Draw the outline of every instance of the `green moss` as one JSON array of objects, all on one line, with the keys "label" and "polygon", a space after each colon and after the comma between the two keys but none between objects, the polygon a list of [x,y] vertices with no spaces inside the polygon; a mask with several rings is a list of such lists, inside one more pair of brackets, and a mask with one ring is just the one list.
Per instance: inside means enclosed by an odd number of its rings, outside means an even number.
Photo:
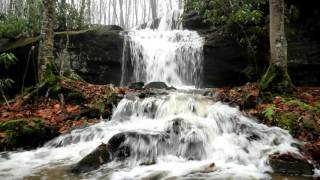
[{"label": "green moss", "polygon": [[266,117],[268,121],[272,122],[274,118],[275,114],[274,109],[275,109],[275,105],[273,104],[271,105],[269,105],[263,112],[264,116]]},{"label": "green moss", "polygon": [[293,85],[290,77],[286,69],[285,68],[281,68],[277,66],[273,66],[271,65],[261,79],[259,83],[260,89],[265,92],[270,92],[284,94],[292,94],[295,90],[294,85]]},{"label": "green moss", "polygon": [[316,129],[313,123],[305,122],[302,123],[302,124],[304,128],[310,130],[314,131]]},{"label": "green moss", "polygon": [[301,101],[302,100],[296,99],[290,99],[286,101],[286,104],[291,105],[297,106],[301,109],[303,110],[315,112],[317,111],[317,107],[314,107],[306,103]]},{"label": "green moss", "polygon": [[291,133],[292,131],[294,126],[298,124],[299,124],[299,123],[301,119],[299,114],[290,112],[291,113],[277,113],[276,118],[278,126],[282,128],[290,131]]},{"label": "green moss", "polygon": [[[3,47],[0,51],[1,52],[9,51],[14,49],[26,46],[30,44],[37,43],[40,38],[39,36],[35,37],[31,37],[27,38],[19,39],[15,41],[9,41],[6,43],[4,43]],[[56,31],[55,36],[59,37],[63,37],[68,35],[70,36],[77,35],[85,33],[90,30],[83,30],[81,31],[75,31],[61,32],[57,32]]]},{"label": "green moss", "polygon": [[35,43],[39,40],[39,37],[34,37],[30,38],[26,38],[11,42],[9,42],[6,44],[5,44],[3,49],[0,49],[1,52],[8,51],[21,47],[23,47],[30,44]]},{"label": "green moss", "polygon": [[45,142],[48,138],[50,138],[48,134],[47,129],[42,119],[34,118],[32,119],[16,119],[10,120],[3,122],[0,123],[0,132],[5,133],[6,137],[1,139],[0,142],[0,150],[12,150],[20,147],[25,148],[31,148],[36,147],[40,145]]}]

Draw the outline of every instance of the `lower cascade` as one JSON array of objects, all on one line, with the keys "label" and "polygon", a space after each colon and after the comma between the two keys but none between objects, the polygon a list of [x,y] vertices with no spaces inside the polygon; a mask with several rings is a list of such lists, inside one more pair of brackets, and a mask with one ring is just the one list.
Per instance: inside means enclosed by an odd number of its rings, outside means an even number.
[{"label": "lower cascade", "polygon": [[[38,177],[50,177],[54,179],[61,179],[73,177],[83,179],[117,179],[121,180],[128,179],[229,179],[272,179],[268,173],[272,171],[268,162],[268,155],[276,153],[284,153],[288,152],[299,154],[298,149],[293,145],[298,143],[286,131],[276,127],[268,127],[245,116],[236,108],[215,101],[208,97],[195,93],[190,93],[175,91],[171,91],[161,95],[157,95],[145,98],[128,95],[122,99],[114,111],[112,119],[103,121],[98,124],[75,130],[68,134],[63,135],[49,142],[43,147],[33,151],[9,152],[1,154],[0,161],[0,179],[16,179]],[[111,155],[113,159],[96,170],[76,176],[70,172],[70,166],[76,163],[103,142],[110,148],[117,146],[116,153]]]}]

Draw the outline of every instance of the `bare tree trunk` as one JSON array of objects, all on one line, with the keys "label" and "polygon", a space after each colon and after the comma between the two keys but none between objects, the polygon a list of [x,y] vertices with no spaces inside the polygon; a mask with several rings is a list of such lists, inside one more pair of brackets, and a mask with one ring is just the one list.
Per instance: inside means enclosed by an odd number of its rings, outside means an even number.
[{"label": "bare tree trunk", "polygon": [[91,13],[91,6],[92,8],[91,4],[91,0],[87,0],[87,6],[88,10],[87,14],[88,18],[87,16],[87,22],[90,22],[88,23],[92,22],[91,18],[92,14],[91,15],[92,11]]},{"label": "bare tree trunk", "polygon": [[81,29],[83,28],[84,23],[83,23],[85,18],[84,16],[86,4],[86,0],[81,0],[80,10],[79,15],[78,24],[78,28]]},{"label": "bare tree trunk", "polygon": [[38,5],[35,0],[27,0],[27,5],[26,3],[27,9],[27,17],[28,21],[32,28],[33,29],[29,32],[32,37],[36,36],[37,32],[39,29],[39,23],[37,18],[36,18],[38,14],[37,5]]},{"label": "bare tree trunk", "polygon": [[55,0],[42,0],[42,7],[43,11],[41,31],[40,37],[39,50],[39,60],[38,77],[40,81],[44,80],[45,74],[48,73],[50,67],[53,62],[54,58],[53,54],[54,42],[54,26],[55,6]]},{"label": "bare tree trunk", "polygon": [[15,0],[10,0],[9,5],[9,11],[10,13],[14,13],[15,9]]},{"label": "bare tree trunk", "polygon": [[268,69],[266,73],[262,78],[260,85],[263,91],[269,91],[279,93],[292,93],[294,89],[291,79],[288,73],[287,66],[287,42],[284,27],[285,29],[285,24],[284,13],[285,5],[284,0],[269,0],[270,16],[270,51],[271,57]]},{"label": "bare tree trunk", "polygon": [[123,13],[123,0],[119,0],[120,10],[120,26],[124,28],[125,27]]},{"label": "bare tree trunk", "polygon": [[182,9],[183,7],[183,0],[179,0],[179,9]]},{"label": "bare tree trunk", "polygon": [[157,4],[156,0],[150,0],[150,4],[152,12],[152,18],[153,20],[157,19]]},{"label": "bare tree trunk", "polygon": [[130,24],[130,16],[132,7],[131,6],[131,1],[133,0],[129,0],[127,3],[127,7],[126,10],[127,8],[126,13],[126,22],[125,25],[126,23],[126,28],[129,28]]},{"label": "bare tree trunk", "polygon": [[99,19],[98,24],[102,24],[102,14],[103,4],[102,0],[100,0],[99,5]]},{"label": "bare tree trunk", "polygon": [[106,25],[108,21],[108,24],[111,24],[111,0],[108,1],[110,2],[106,5],[108,5],[107,9],[108,7],[108,17],[105,17],[105,19],[106,23],[105,23]]},{"label": "bare tree trunk", "polygon": [[66,5],[66,0],[61,0],[61,4],[59,8],[60,8],[60,12],[61,12],[63,17],[62,22],[62,26],[60,27],[62,31],[65,31],[67,28],[67,20],[66,7],[67,3]]},{"label": "bare tree trunk", "polygon": [[139,1],[137,0],[135,0],[135,23],[133,24],[138,24],[139,20],[138,19],[138,9]]}]

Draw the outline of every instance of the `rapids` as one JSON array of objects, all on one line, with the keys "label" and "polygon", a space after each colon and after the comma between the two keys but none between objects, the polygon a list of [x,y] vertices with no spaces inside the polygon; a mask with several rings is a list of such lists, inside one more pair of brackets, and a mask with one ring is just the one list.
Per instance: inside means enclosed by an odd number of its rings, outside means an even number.
[{"label": "rapids", "polygon": [[[43,147],[33,151],[15,152],[7,152],[2,154],[0,160],[0,179],[18,179],[26,177],[38,176],[43,171],[53,171],[58,168],[70,166],[78,161],[102,142],[107,142],[112,136],[122,132],[133,132],[141,134],[138,138],[130,137],[125,142],[131,149],[131,156],[123,162],[117,161],[105,165],[97,171],[85,174],[76,178],[85,179],[149,179],[153,177],[162,177],[166,179],[186,179],[194,177],[216,179],[226,178],[239,179],[267,179],[271,177],[265,172],[272,172],[268,164],[268,155],[278,152],[282,153],[289,152],[300,153],[292,144],[297,143],[288,132],[276,127],[267,127],[245,116],[237,109],[198,94],[172,91],[167,95],[160,95],[143,99],[133,96],[129,96],[121,101],[115,110],[112,118],[95,125],[73,131],[69,134],[63,135],[49,142]],[[209,168],[212,163],[216,163],[214,168]],[[44,180],[49,174],[42,174]]]}]

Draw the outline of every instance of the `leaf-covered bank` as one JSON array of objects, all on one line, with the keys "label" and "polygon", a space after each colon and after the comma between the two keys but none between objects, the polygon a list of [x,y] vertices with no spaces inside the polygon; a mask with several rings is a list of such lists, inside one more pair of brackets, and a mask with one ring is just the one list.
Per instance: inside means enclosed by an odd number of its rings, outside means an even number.
[{"label": "leaf-covered bank", "polygon": [[238,107],[249,116],[254,117],[260,122],[270,126],[276,126],[288,130],[293,137],[303,142],[303,145],[300,147],[307,157],[308,157],[314,161],[319,165],[320,161],[320,87],[297,87],[297,92],[291,96],[267,93],[262,93],[256,84],[248,84],[244,86],[231,88],[218,88],[213,90],[216,94],[216,99]]}]

